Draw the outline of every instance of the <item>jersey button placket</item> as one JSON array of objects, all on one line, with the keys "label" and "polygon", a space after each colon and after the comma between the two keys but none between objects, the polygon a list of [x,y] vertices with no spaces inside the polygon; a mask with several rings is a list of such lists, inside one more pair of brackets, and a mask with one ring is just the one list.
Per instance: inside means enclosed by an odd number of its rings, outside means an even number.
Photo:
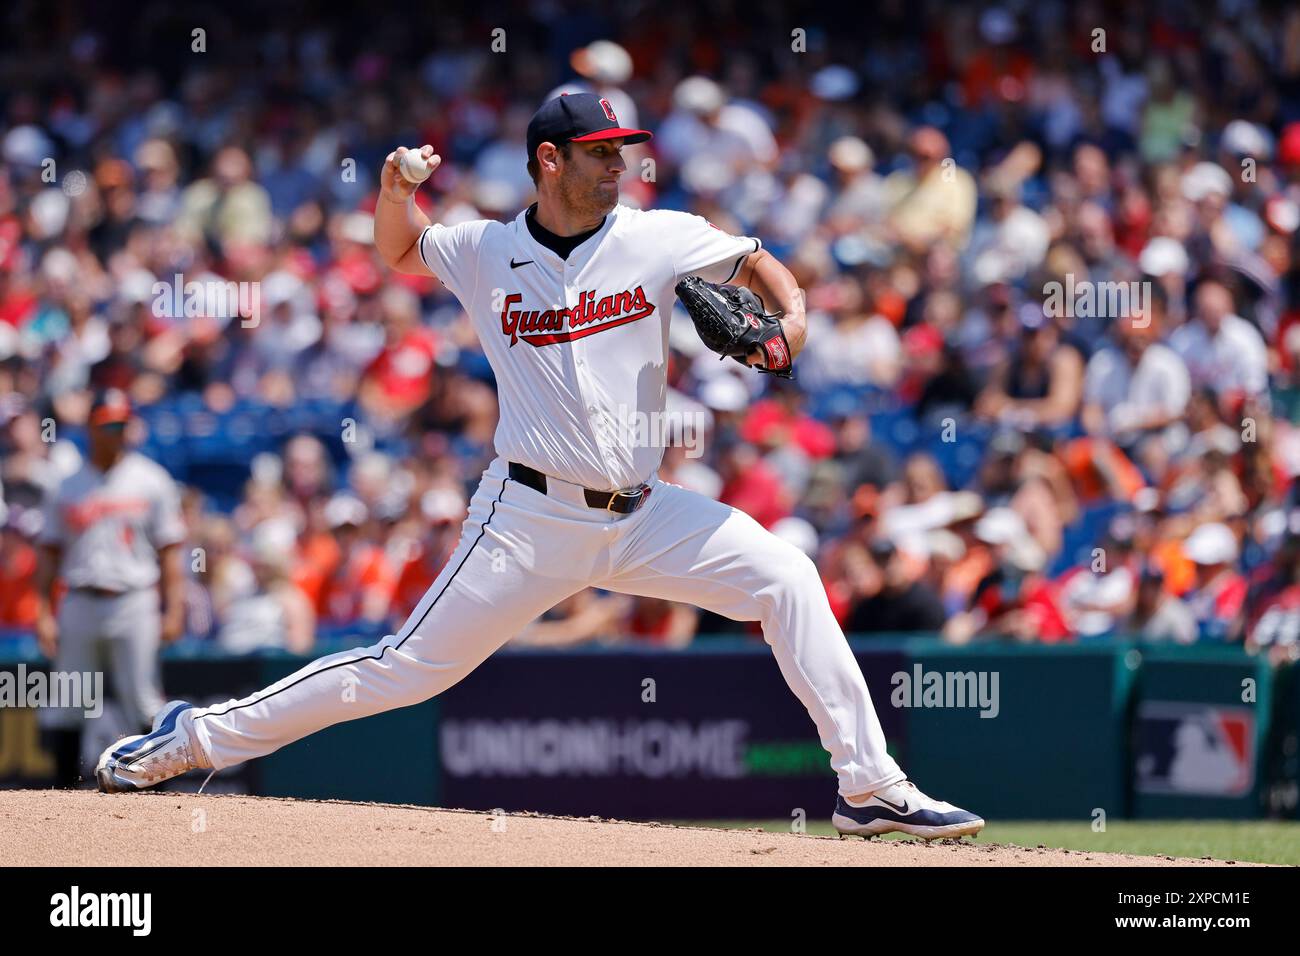
[{"label": "jersey button placket", "polygon": [[[602,421],[597,404],[589,400],[590,390],[587,386],[586,378],[585,345],[582,340],[572,340],[576,390],[586,408],[591,434],[597,448],[603,452],[605,447],[601,434]],[[574,264],[566,262],[564,268],[563,294],[566,306],[571,309],[577,309],[580,293],[573,280]]]}]

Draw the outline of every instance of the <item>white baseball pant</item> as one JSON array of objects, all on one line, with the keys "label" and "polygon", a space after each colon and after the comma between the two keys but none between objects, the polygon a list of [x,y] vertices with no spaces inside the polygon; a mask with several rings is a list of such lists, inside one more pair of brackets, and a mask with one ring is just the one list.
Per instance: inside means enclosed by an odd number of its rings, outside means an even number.
[{"label": "white baseball pant", "polygon": [[654,477],[649,498],[633,514],[619,515],[586,506],[580,487],[549,478],[547,495],[507,477],[507,462],[499,457],[488,467],[472,500],[457,550],[401,629],[370,647],[326,656],[250,697],[195,711],[194,730],[213,767],[220,769],[267,754],[330,725],[424,701],[452,687],[536,617],[586,587],[690,603],[735,620],[758,621],[786,681],[813,718],[843,794],[852,795],[882,788],[905,777],[890,755],[864,679],[833,614],[815,565],[799,550],[770,533],[744,512]]},{"label": "white baseball pant", "polygon": [[[134,734],[138,728],[147,730],[155,714],[164,705],[159,658],[161,643],[160,598],[156,588],[144,588],[117,595],[102,595],[80,589],[70,589],[63,597],[58,612],[58,645],[53,666],[55,671],[62,673],[106,671],[109,684]],[[75,730],[84,720],[84,709],[80,707],[49,708],[43,719],[43,727]]]}]

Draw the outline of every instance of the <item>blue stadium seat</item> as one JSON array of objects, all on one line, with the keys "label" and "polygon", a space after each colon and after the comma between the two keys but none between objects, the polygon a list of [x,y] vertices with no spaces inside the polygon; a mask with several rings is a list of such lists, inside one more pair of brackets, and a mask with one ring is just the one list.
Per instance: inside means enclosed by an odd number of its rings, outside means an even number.
[{"label": "blue stadium seat", "polygon": [[1131,511],[1131,505],[1124,502],[1106,502],[1085,507],[1079,519],[1064,530],[1062,551],[1048,567],[1048,574],[1054,577],[1073,567],[1091,562],[1093,549],[1100,546],[1112,519],[1119,514]]},{"label": "blue stadium seat", "polygon": [[919,429],[910,409],[898,409],[877,411],[870,414],[870,418],[873,440],[881,442],[901,459],[912,451],[920,436]]},{"label": "blue stadium seat", "polygon": [[935,458],[943,472],[950,488],[955,490],[967,487],[975,477],[979,469],[983,456],[984,444],[972,438],[953,441],[943,441],[941,435],[932,438],[926,442],[923,449]]}]

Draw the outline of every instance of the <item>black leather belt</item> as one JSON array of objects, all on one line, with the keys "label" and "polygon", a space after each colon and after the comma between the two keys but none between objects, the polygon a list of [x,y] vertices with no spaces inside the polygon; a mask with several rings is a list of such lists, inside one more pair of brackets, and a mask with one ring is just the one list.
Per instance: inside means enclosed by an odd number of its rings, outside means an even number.
[{"label": "black leather belt", "polygon": [[[651,494],[651,485],[643,485],[631,491],[606,492],[583,488],[586,503],[590,507],[626,515],[637,510]],[[543,494],[547,494],[547,475],[518,462],[509,462],[508,473],[510,478]]]}]

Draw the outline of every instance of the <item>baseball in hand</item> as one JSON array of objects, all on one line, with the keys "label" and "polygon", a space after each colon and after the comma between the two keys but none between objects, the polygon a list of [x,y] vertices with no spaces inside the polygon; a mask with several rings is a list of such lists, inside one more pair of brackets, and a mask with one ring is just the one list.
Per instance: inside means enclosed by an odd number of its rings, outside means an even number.
[{"label": "baseball in hand", "polygon": [[413,183],[421,183],[428,179],[436,167],[432,157],[425,159],[419,150],[407,150],[401,157],[399,163],[400,172],[407,181]]}]

